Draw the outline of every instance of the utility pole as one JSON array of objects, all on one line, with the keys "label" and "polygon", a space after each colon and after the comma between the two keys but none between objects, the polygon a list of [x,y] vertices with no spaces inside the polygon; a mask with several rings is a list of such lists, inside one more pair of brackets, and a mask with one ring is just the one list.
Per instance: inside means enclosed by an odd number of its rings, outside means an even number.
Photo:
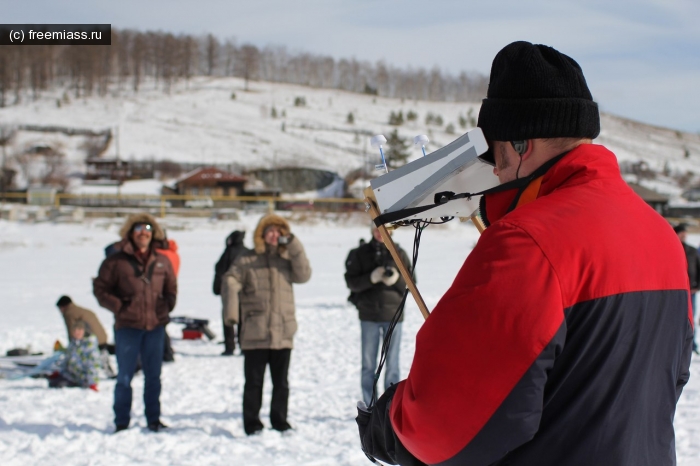
[{"label": "utility pole", "polygon": [[117,125],[115,131],[115,139],[116,161],[116,172],[118,184],[117,185],[117,190],[118,202],[121,206],[121,185],[123,181],[123,177],[120,157],[119,144],[119,125]]},{"label": "utility pole", "polygon": [[0,169],[0,182],[2,185],[2,192],[3,202],[4,202],[7,189],[6,164],[6,146],[10,139],[12,135],[12,130],[4,126],[0,126],[0,143],[2,146],[2,165]]},{"label": "utility pole", "polygon": [[119,144],[119,125],[117,125],[115,131],[115,141],[116,157],[118,161],[120,157]]}]

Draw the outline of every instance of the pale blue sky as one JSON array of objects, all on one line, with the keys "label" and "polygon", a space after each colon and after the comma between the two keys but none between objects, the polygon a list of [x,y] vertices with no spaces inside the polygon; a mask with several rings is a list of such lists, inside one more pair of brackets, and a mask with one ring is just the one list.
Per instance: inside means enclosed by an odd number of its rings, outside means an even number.
[{"label": "pale blue sky", "polygon": [[475,71],[488,74],[493,56],[503,47],[516,39],[550,45],[571,56],[581,64],[594,97],[604,111],[656,125],[695,132],[700,132],[700,25],[700,0],[532,0],[495,0],[476,2],[461,0],[405,1],[393,0],[195,0],[131,0],[109,1],[87,0],[1,0],[4,23],[111,23],[113,27],[204,34],[210,32],[222,38],[235,38],[239,44],[249,42],[259,45],[283,45],[290,50],[372,61],[383,60],[392,65],[430,68],[437,66],[448,72]]}]

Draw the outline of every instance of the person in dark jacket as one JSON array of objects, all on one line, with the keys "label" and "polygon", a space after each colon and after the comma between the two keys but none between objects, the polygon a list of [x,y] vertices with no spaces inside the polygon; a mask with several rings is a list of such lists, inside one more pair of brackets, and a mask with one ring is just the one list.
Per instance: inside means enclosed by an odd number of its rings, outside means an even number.
[{"label": "person in dark jacket", "polygon": [[150,214],[136,214],[129,217],[120,231],[122,239],[117,251],[102,262],[97,277],[93,282],[93,292],[99,304],[115,314],[115,346],[118,368],[114,407],[116,432],[123,430],[129,427],[132,398],[131,382],[140,356],[144,379],[144,396],[145,412],[148,428],[155,432],[165,427],[160,418],[160,399],[161,385],[160,378],[163,356],[165,326],[176,303],[177,280],[170,260],[158,251],[153,242],[165,239],[163,231]]},{"label": "person in dark jacket", "polygon": [[[345,281],[351,292],[349,300],[357,307],[361,324],[361,339],[362,355],[361,384],[363,399],[369,406],[372,395],[377,362],[378,350],[401,301],[406,285],[398,270],[392,257],[383,242],[379,230],[374,226],[371,240],[350,251],[345,263],[346,268]],[[403,314],[393,330],[386,360],[384,382],[385,390],[400,381],[399,355]],[[410,262],[407,253],[397,246],[401,259],[406,267],[410,269]]]},{"label": "person in dark jacket", "polygon": [[578,62],[550,47],[517,41],[500,50],[493,62],[487,96],[480,109],[478,123],[491,149],[480,157],[492,165],[501,185],[481,196],[479,214],[487,227],[451,284],[417,334],[414,359],[407,378],[388,389],[370,410],[358,404],[358,424],[364,452],[380,460],[405,465],[428,464],[484,466],[569,466],[604,465],[667,466],[676,465],[673,421],[678,398],[688,380],[693,336],[689,286],[684,252],[668,222],[643,201],[622,178],[615,154],[592,141],[600,132],[599,114]]},{"label": "person in dark jacket", "polygon": [[[179,272],[180,260],[178,250],[178,246],[175,240],[167,238],[166,230],[162,230],[163,234],[162,239],[153,239],[152,246],[161,254],[167,257],[171,264],[176,278]],[[171,341],[166,328],[164,335],[164,339],[163,362],[175,362],[174,351],[172,347]],[[124,241],[117,241],[109,245],[104,249],[106,258],[120,251]],[[142,367],[138,359],[136,373]]]},{"label": "person in dark jacket", "polygon": [[[697,249],[686,243],[687,233],[687,224],[683,223],[679,223],[674,229],[683,247],[686,256],[688,273],[690,286],[693,321],[695,324],[696,318],[696,294],[700,286],[700,256]],[[693,352],[699,354],[697,345],[694,333],[693,344]]]},{"label": "person in dark jacket", "polygon": [[[215,274],[213,284],[213,293],[218,296],[221,295],[221,285],[223,276],[228,270],[238,256],[249,249],[243,245],[245,231],[235,230],[226,239],[226,247],[220,258],[215,266]],[[224,342],[225,348],[222,354],[224,356],[230,356],[234,354],[235,346],[236,331],[233,325],[228,325],[222,315]],[[237,324],[238,330],[240,336],[240,319]]]}]

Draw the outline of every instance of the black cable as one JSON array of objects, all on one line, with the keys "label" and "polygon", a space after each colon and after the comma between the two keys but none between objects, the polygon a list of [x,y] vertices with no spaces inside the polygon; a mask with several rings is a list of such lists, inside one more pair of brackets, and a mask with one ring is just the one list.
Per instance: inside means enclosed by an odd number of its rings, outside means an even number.
[{"label": "black cable", "polygon": [[520,155],[520,158],[518,166],[516,172],[516,179],[519,179],[519,172],[522,162],[522,154],[518,154]]},{"label": "black cable", "polygon": [[[390,322],[383,339],[378,366],[374,377],[372,395],[369,407],[373,407],[377,399],[377,385],[388,354],[394,329],[401,318],[409,291],[408,287],[406,287],[403,294],[402,299],[398,306],[396,311]],[[443,222],[434,222],[415,220],[410,222],[416,230],[414,236],[411,272],[411,277],[415,280],[415,271],[418,258],[418,254],[422,232],[428,225],[436,223],[445,223]]]}]

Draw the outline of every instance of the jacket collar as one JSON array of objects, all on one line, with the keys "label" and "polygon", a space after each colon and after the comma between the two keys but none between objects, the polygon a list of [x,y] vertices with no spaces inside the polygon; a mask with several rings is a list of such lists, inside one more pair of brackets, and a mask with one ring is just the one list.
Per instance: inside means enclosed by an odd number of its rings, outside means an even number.
[{"label": "jacket collar", "polygon": [[489,190],[483,195],[480,201],[480,216],[487,227],[517,208],[531,202],[540,197],[550,194],[564,185],[570,186],[586,182],[594,178],[609,177],[619,177],[619,168],[615,155],[602,146],[590,144],[583,144],[567,152],[559,155],[548,161],[529,176],[505,183]]},{"label": "jacket collar", "polygon": [[135,249],[133,243],[129,239],[121,240],[121,251],[126,254],[132,256],[137,259],[140,263],[146,264],[150,262],[151,258],[154,254],[155,247],[153,241],[149,247],[148,252],[146,256],[146,260],[142,262],[140,259],[141,255],[135,253]]}]

